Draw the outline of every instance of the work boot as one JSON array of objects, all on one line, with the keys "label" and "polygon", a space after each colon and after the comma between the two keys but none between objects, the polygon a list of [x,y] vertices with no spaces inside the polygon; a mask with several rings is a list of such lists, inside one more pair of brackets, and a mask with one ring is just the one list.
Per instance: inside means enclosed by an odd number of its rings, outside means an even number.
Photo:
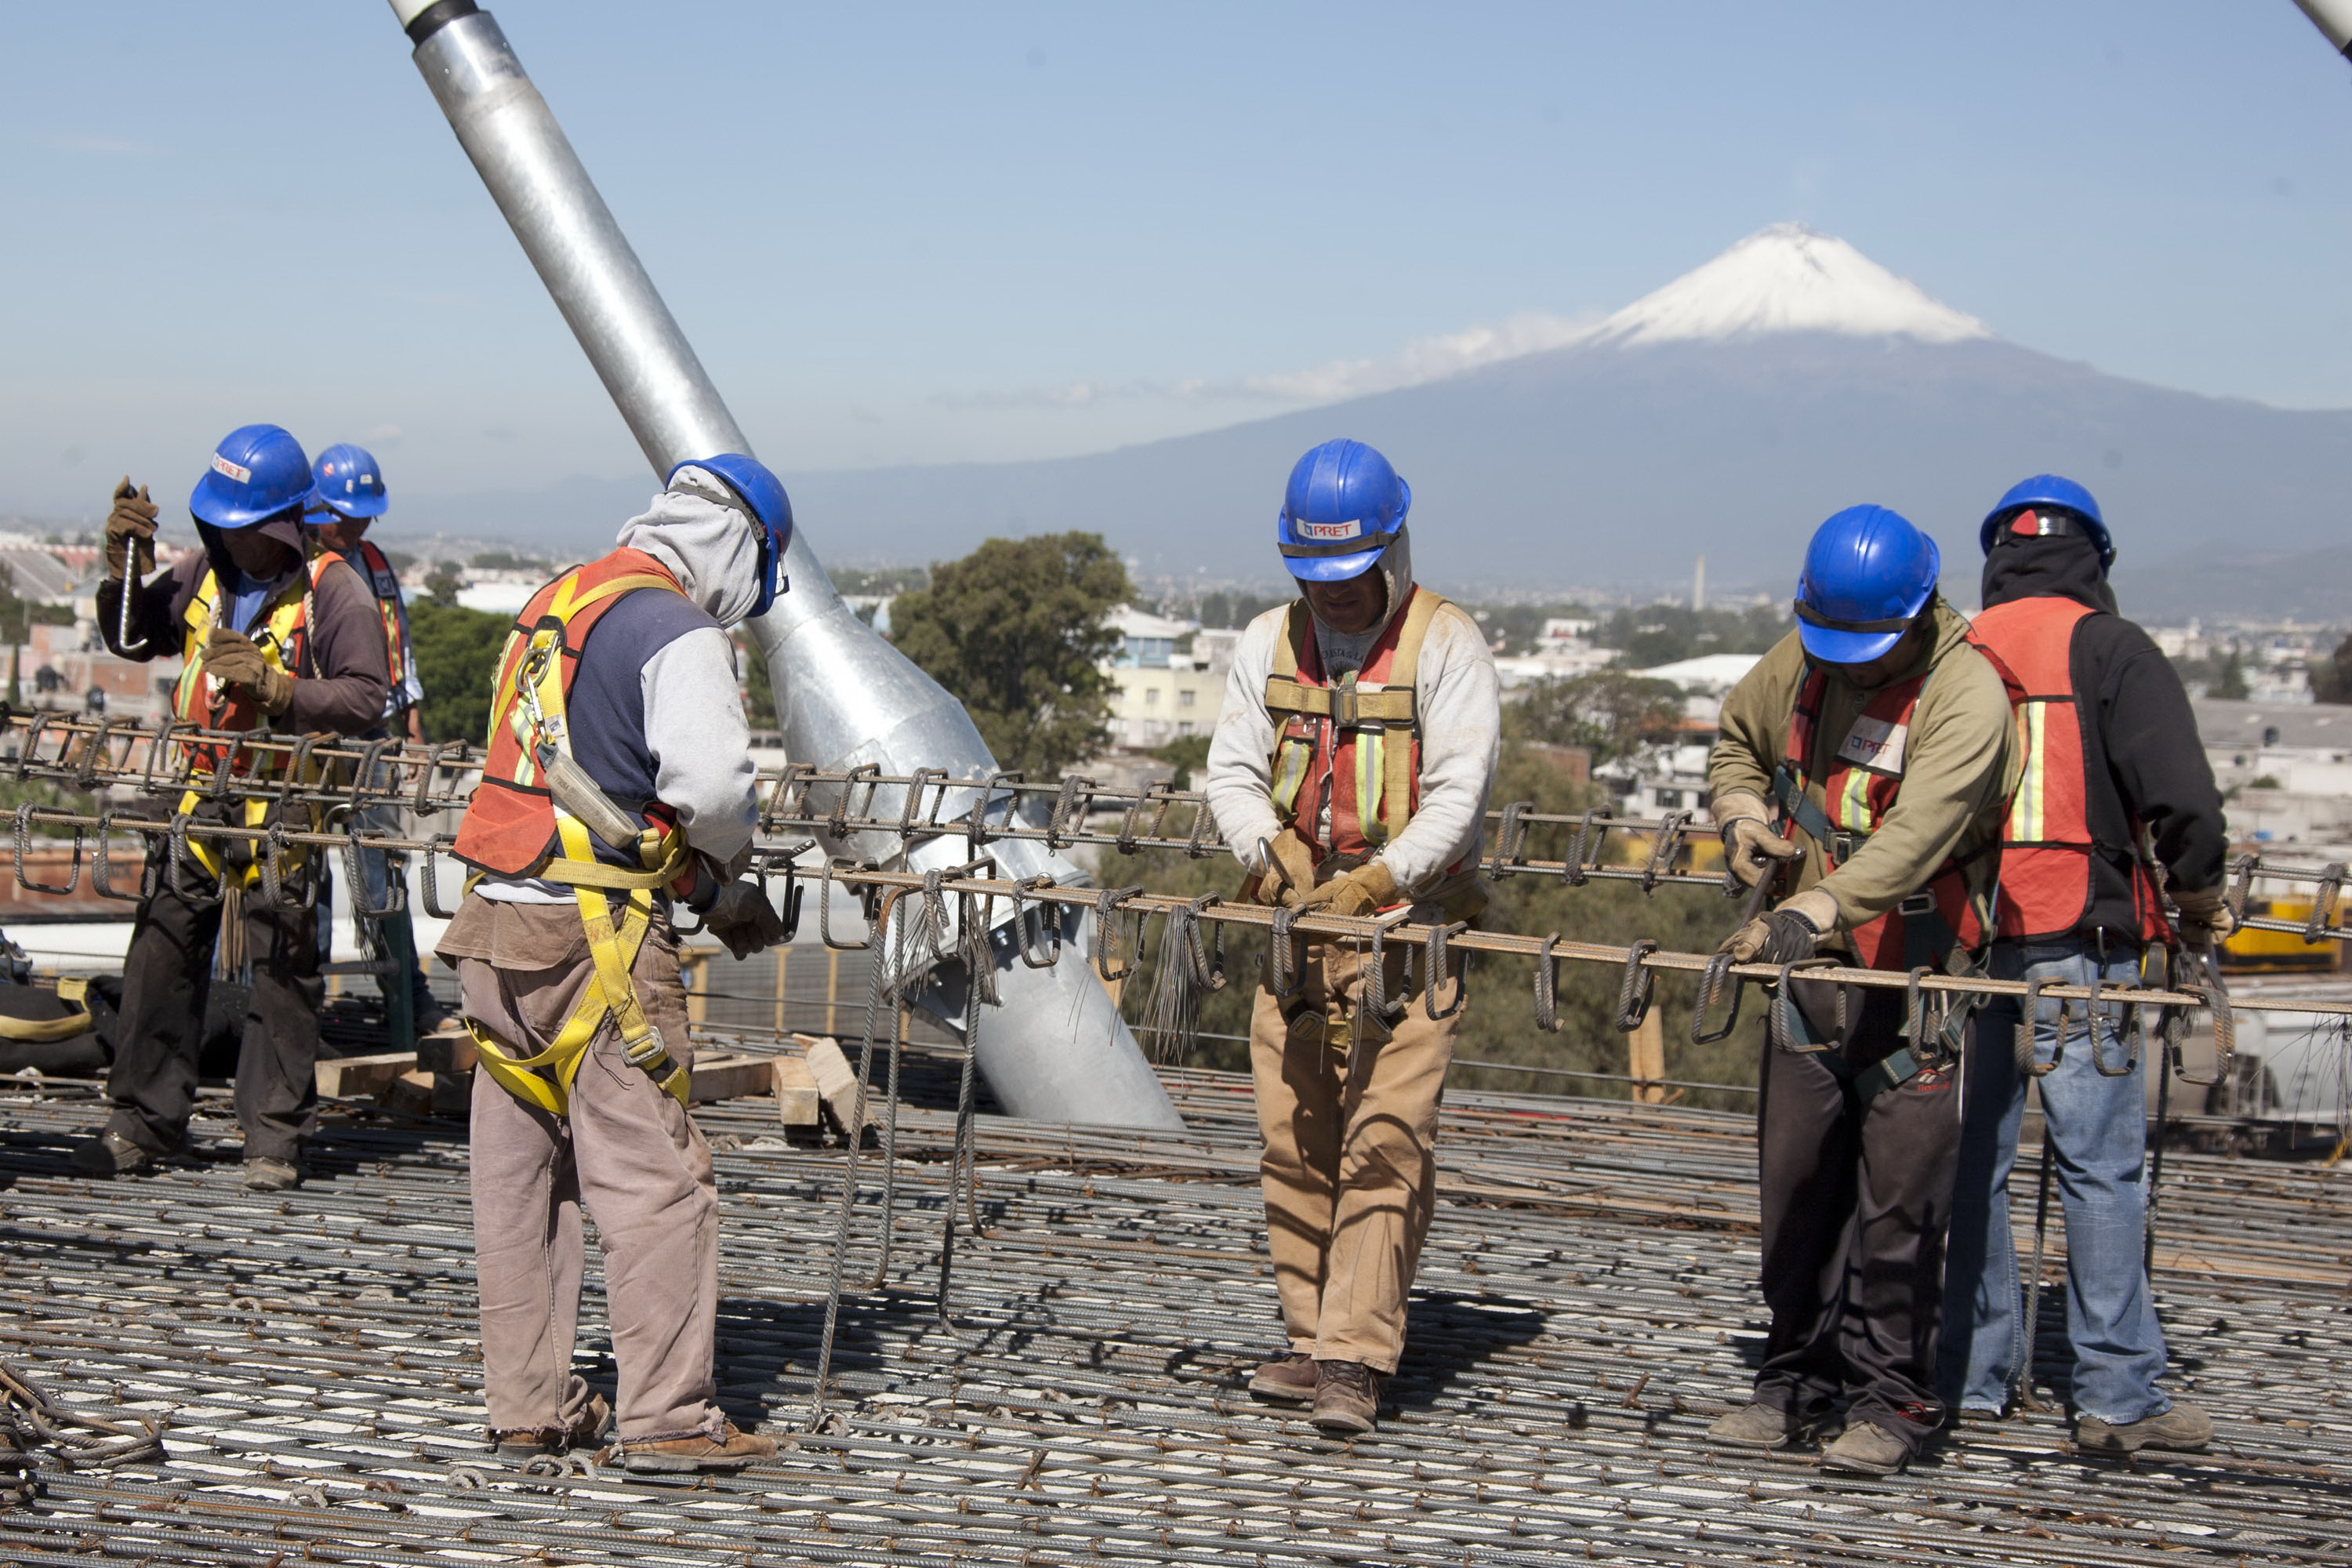
[{"label": "work boot", "polygon": [[633,1473],[684,1473],[740,1470],[756,1460],[772,1458],[778,1450],[773,1438],[743,1433],[730,1423],[725,1426],[723,1441],[699,1436],[654,1442],[625,1442],[620,1446],[625,1468]]},{"label": "work boot", "polygon": [[1318,1384],[1317,1364],[1311,1356],[1301,1352],[1290,1352],[1262,1363],[1256,1369],[1247,1387],[1253,1396],[1274,1403],[1290,1405],[1306,1405],[1314,1402]]},{"label": "work boot", "polygon": [[2168,1411],[2116,1426],[2087,1414],[2079,1419],[2075,1434],[2078,1448],[2087,1453],[2128,1455],[2145,1448],[2179,1451],[2202,1449],[2211,1441],[2215,1426],[2209,1414],[2192,1405],[2176,1401]]},{"label": "work boot", "polygon": [[78,1144],[69,1152],[68,1163],[78,1173],[103,1178],[124,1174],[147,1174],[162,1168],[165,1157],[109,1128],[94,1138]]},{"label": "work boot", "polygon": [[572,1447],[601,1439],[611,1426],[611,1407],[602,1396],[592,1394],[588,1406],[571,1424],[532,1428],[505,1430],[492,1429],[490,1436],[498,1459],[518,1462],[547,1455],[561,1455]]},{"label": "work boot", "polygon": [[1765,1451],[1788,1447],[1794,1438],[1793,1424],[1784,1410],[1759,1402],[1745,1405],[1715,1420],[1706,1431],[1706,1441],[1720,1447]]},{"label": "work boot", "polygon": [[1836,1440],[1823,1448],[1820,1462],[1822,1469],[1834,1472],[1874,1476],[1888,1476],[1902,1470],[1910,1458],[1910,1448],[1900,1437],[1882,1426],[1867,1421],[1852,1421]]},{"label": "work boot", "polygon": [[1361,1363],[1346,1361],[1317,1361],[1313,1408],[1308,1420],[1319,1429],[1335,1435],[1354,1436],[1370,1432],[1375,1428],[1385,1377]]},{"label": "work boot", "polygon": [[246,1190],[257,1193],[273,1193],[291,1190],[300,1184],[304,1173],[296,1163],[265,1156],[247,1156],[243,1163],[242,1184]]}]

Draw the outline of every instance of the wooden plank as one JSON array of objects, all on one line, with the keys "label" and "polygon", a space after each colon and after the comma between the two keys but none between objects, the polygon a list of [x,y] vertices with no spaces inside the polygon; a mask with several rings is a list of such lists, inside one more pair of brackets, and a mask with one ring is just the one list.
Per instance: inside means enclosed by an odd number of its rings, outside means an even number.
[{"label": "wooden plank", "polygon": [[478,1059],[478,1049],[471,1035],[460,1028],[453,1032],[446,1031],[421,1037],[417,1043],[416,1060],[419,1068],[440,1073],[461,1074],[472,1072]]},{"label": "wooden plank", "polygon": [[[845,1133],[854,1123],[857,1095],[856,1074],[837,1044],[830,1038],[795,1034],[791,1037],[800,1045],[828,1116],[836,1129]],[[870,1100],[864,1119],[864,1126],[870,1131],[876,1124]]]},{"label": "wooden plank", "polygon": [[814,1128],[820,1125],[821,1098],[813,1070],[803,1058],[786,1054],[769,1058],[781,1123],[785,1126]]},{"label": "wooden plank", "polygon": [[319,1059],[314,1066],[314,1077],[319,1095],[331,1098],[352,1098],[376,1093],[404,1073],[415,1070],[419,1065],[415,1051]]},{"label": "wooden plank", "polygon": [[1675,1096],[1655,1081],[1666,1076],[1661,1010],[1654,1006],[1646,1012],[1641,1023],[1629,1036],[1629,1075],[1636,1080],[1633,1098],[1644,1103],[1664,1104]]},{"label": "wooden plank", "polygon": [[769,1092],[774,1081],[768,1057],[731,1055],[697,1059],[691,1068],[689,1096],[691,1103],[701,1103]]}]

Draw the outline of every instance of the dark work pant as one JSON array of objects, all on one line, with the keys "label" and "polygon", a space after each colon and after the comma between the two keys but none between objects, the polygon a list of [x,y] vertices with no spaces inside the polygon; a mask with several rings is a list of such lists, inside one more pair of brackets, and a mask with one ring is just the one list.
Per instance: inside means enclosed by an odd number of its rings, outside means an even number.
[{"label": "dark work pant", "polygon": [[[1762,1232],[1761,1286],[1772,1316],[1765,1361],[1756,1381],[1756,1400],[1801,1417],[1817,1416],[1840,1399],[1849,1402],[1849,1419],[1872,1421],[1918,1450],[1941,1424],[1944,1411],[1935,1393],[1943,1258],[1959,1131],[1955,1080],[1949,1070],[1931,1070],[1877,1094],[1865,1104],[1819,1057],[1785,1052],[1767,1038],[1760,1074],[1759,1150]],[[1797,999],[1819,1038],[1840,1043],[1843,1060],[1866,1067],[1901,1046],[1902,994],[1846,987],[1848,1017],[1842,1031],[1835,1017],[1837,987],[1797,982]]]},{"label": "dark work pant", "polygon": [[[169,1152],[184,1142],[197,1081],[197,1061],[223,907],[219,887],[199,865],[184,866],[184,891],[173,890],[166,860],[169,840],[160,840],[149,858],[154,890],[139,906],[127,959],[109,1093],[114,1107],[110,1130],[153,1152]],[[257,885],[245,893],[243,930],[253,980],[235,1080],[235,1107],[245,1135],[245,1157],[292,1160],[316,1121],[315,1072],[324,988],[318,973],[315,914],[292,901],[270,901]],[[307,868],[286,876],[285,891],[299,901],[310,877]]]}]

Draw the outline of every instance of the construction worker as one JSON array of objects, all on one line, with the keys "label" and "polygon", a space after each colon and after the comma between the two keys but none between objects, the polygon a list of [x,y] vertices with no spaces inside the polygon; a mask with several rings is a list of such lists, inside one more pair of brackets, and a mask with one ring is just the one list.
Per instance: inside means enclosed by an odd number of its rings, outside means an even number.
[{"label": "construction worker", "polygon": [[[309,559],[299,522],[314,491],[311,468],[295,437],[273,424],[236,429],[221,442],[189,500],[202,548],[149,584],[159,507],[126,479],[117,489],[104,537],[109,580],[97,591],[98,619],[112,652],[131,659],[183,658],[172,701],[174,719],[215,730],[357,735],[379,722],[387,699],[387,654],[373,594],[340,559]],[[251,972],[251,993],[235,1080],[246,1185],[267,1192],[292,1187],[302,1178],[302,1147],[314,1124],[320,1003],[311,855],[298,847],[278,851],[274,868],[264,868],[253,841],[191,838],[177,868],[166,838],[154,840],[128,954],[109,1090],[114,1110],[102,1133],[72,1152],[75,1168],[99,1176],[144,1171],[184,1152],[210,979]],[[290,816],[270,796],[214,800],[198,788],[176,805],[196,825],[317,826],[302,806]],[[224,745],[196,745],[199,776],[228,761]],[[119,632],[126,565],[134,576],[127,647]],[[234,763],[239,774],[272,780],[274,768],[249,756]]]},{"label": "construction worker", "polygon": [[622,527],[616,550],[541,587],[518,618],[497,670],[484,776],[461,823],[454,852],[478,873],[436,950],[458,973],[463,1016],[480,1053],[471,1108],[471,1174],[490,1439],[501,1458],[523,1458],[600,1436],[608,1414],[571,1364],[583,1258],[580,1215],[583,1205],[599,1230],[618,1376],[617,1436],[628,1469],[658,1472],[736,1469],[775,1452],[772,1440],[737,1431],[716,1405],[717,1205],[709,1148],[686,1110],[692,1055],[670,901],[682,899],[739,958],[782,939],[783,925],[757,887],[740,879],[753,838],[754,773],[728,625],[765,612],[781,591],[793,515],[782,486],[755,459],[729,453],[678,466],[647,511]]},{"label": "construction worker", "polygon": [[[1472,919],[1486,902],[1476,873],[1485,808],[1498,757],[1497,674],[1485,639],[1467,614],[1413,582],[1405,525],[1411,490],[1377,450],[1339,439],[1314,447],[1291,471],[1276,542],[1303,597],[1256,617],[1241,637],[1207,761],[1205,793],[1219,826],[1249,873],[1244,897],[1315,913],[1361,918],[1412,904],[1415,920]],[[1433,1209],[1435,1121],[1461,1014],[1433,1020],[1421,993],[1406,994],[1401,943],[1388,946],[1378,979],[1390,1010],[1370,1005],[1371,964],[1362,942],[1321,936],[1302,943],[1295,990],[1277,992],[1271,973],[1255,1001],[1250,1049],[1265,1151],[1260,1170],[1286,1350],[1255,1370],[1252,1394],[1275,1403],[1312,1405],[1311,1421],[1335,1434],[1370,1431],[1404,1342],[1407,1296]]]},{"label": "construction worker", "polygon": [[[380,465],[370,452],[352,444],[337,444],[320,453],[313,465],[320,509],[310,513],[307,531],[316,549],[334,553],[361,575],[375,597],[387,644],[390,689],[382,722],[362,738],[373,741],[396,736],[421,746],[425,742],[421,715],[423,693],[409,635],[408,614],[394,569],[380,549],[364,537],[372,522],[388,509],[388,497]],[[395,971],[379,974],[378,984],[389,1007],[397,986],[407,989],[416,1034],[432,1033],[446,1018],[416,962],[411,916],[404,898],[376,920],[377,960],[394,962]],[[360,850],[363,886],[349,890],[352,907],[384,910],[395,900],[394,871],[382,849]],[[359,824],[365,830],[395,834],[402,826],[398,806],[378,805],[362,810]]]},{"label": "construction worker", "polygon": [[[1977,637],[2010,667],[2023,688],[2024,776],[2002,833],[1993,975],[2074,985],[2135,986],[2171,939],[2162,906],[2167,890],[2179,911],[2179,939],[2193,953],[2208,952],[2232,927],[2221,893],[2227,842],[2222,807],[2179,677],[2143,630],[2119,616],[2106,579],[2114,546],[2095,498],[2073,480],[2042,474],[2014,486],[1981,523],[1985,563]],[[2209,1415],[2158,1387],[2168,1357],[2144,1263],[2147,1049],[2121,1039],[2121,1009],[2103,1007],[2096,1036],[2084,1004],[2041,1003],[2032,1047],[2046,1142],[2063,1208],[2067,1242],[2066,1301],[2078,1447],[2092,1453],[2203,1447],[2214,1430]],[[2007,1196],[2029,1080],[2012,1047],[2020,1005],[2005,996],[1980,1012],[1964,1095],[1967,1109],[1948,1261],[1942,1388],[1959,1409],[2000,1415],[2023,1366],[2018,1275]]]},{"label": "construction worker", "polygon": [[[1828,518],[1810,542],[1794,608],[1799,625],[1726,698],[1709,773],[1712,805],[1730,864],[1744,882],[1789,870],[1790,897],[1738,930],[1722,948],[1738,961],[1785,964],[1819,957],[1894,971],[1968,971],[1987,938],[1994,846],[2017,767],[2009,695],[2000,670],[1970,644],[1967,622],[1937,596],[1938,553],[1933,542],[1895,511],[1862,505]],[[1825,1468],[1875,1475],[1893,1474],[1930,1443],[1944,1416],[1934,1388],[1941,1255],[1959,1129],[1950,1052],[1965,1025],[1959,1010],[1928,1006],[1917,1038],[1907,1038],[1904,991],[1791,979],[1777,988],[1762,1054],[1759,1125],[1762,1288],[1772,1322],[1750,1402],[1711,1426],[1710,1441],[1749,1449],[1785,1448],[1843,1405],[1844,1428],[1821,1455]]]}]

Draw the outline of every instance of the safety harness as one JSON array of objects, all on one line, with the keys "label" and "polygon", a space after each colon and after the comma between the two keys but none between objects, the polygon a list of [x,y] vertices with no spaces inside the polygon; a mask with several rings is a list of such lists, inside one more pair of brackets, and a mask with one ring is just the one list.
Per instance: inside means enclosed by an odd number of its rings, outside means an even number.
[{"label": "safety harness", "polygon": [[1414,683],[1428,627],[1446,600],[1415,584],[1403,614],[1392,618],[1360,668],[1332,684],[1323,673],[1309,607],[1304,598],[1290,605],[1264,692],[1265,706],[1281,725],[1272,763],[1272,804],[1279,820],[1317,842],[1325,782],[1332,785],[1329,842],[1317,845],[1325,852],[1368,858],[1402,833],[1417,805],[1420,733]]},{"label": "safety harness", "polygon": [[[1827,810],[1810,796],[1809,784],[1829,681],[1826,671],[1814,668],[1801,685],[1772,786],[1787,838],[1802,831],[1822,851],[1824,876],[1859,854],[1900,795],[1911,718],[1933,668],[1870,694],[1833,752],[1821,782]],[[1964,874],[1970,855],[1948,858],[1921,889],[1850,933],[1858,960],[1864,967],[1983,976],[1979,954],[1988,934]],[[1846,1064],[1840,1043],[1822,1039],[1783,984],[1773,1002],[1773,1026],[1784,1049],[1814,1057],[1863,1102],[1958,1057],[1976,1000],[1949,998],[1933,1037],[1938,1048],[1929,1053],[1927,1027],[1917,1013],[1905,1026],[1912,1043],[1858,1070]],[[1970,637],[1969,642],[1991,663],[2014,698],[2020,687],[2006,665]]]},{"label": "safety harness", "polygon": [[[184,667],[173,687],[173,712],[178,720],[215,731],[247,731],[260,727],[264,717],[252,699],[240,689],[206,675],[204,652],[218,622],[222,592],[217,572],[208,568],[184,613]],[[312,559],[302,574],[268,605],[251,639],[269,666],[289,674],[317,675],[312,631],[316,584],[332,558],[322,554]],[[234,870],[238,889],[251,889],[262,877],[254,840],[229,840],[226,849],[191,836],[182,839],[187,853],[216,881],[226,881]],[[209,782],[231,763],[232,748],[215,742],[184,742],[194,765],[191,777]],[[265,827],[274,800],[266,794],[247,791],[241,806],[244,827]],[[301,846],[287,846],[281,852],[280,873],[299,868],[309,858]],[[205,787],[187,789],[176,808],[183,816],[192,813],[208,797]],[[296,783],[315,784],[323,774],[318,764],[304,762]],[[305,829],[317,827],[316,808],[306,808]],[[281,772],[289,764],[281,757],[269,765]]]},{"label": "safety harness", "polygon": [[[644,588],[683,594],[678,583],[649,555],[625,550],[562,575],[538,592],[511,633],[501,660],[484,780],[496,787],[477,794],[460,829],[456,853],[478,868],[467,885],[469,893],[485,869],[565,884],[574,894],[594,970],[572,1011],[545,1049],[524,1055],[467,1018],[484,1068],[516,1098],[558,1116],[567,1114],[569,1091],[594,1038],[608,1021],[618,1030],[625,1058],[681,1103],[688,1102],[689,1076],[645,1013],[631,973],[654,921],[656,894],[689,868],[691,853],[675,824],[660,820],[638,833],[634,869],[599,860],[587,826],[562,805],[543,781],[546,769],[572,757],[566,703],[584,638],[598,618],[623,596]],[[537,824],[539,852],[528,864],[516,864],[511,847]],[[477,821],[486,795],[504,804]]]}]

